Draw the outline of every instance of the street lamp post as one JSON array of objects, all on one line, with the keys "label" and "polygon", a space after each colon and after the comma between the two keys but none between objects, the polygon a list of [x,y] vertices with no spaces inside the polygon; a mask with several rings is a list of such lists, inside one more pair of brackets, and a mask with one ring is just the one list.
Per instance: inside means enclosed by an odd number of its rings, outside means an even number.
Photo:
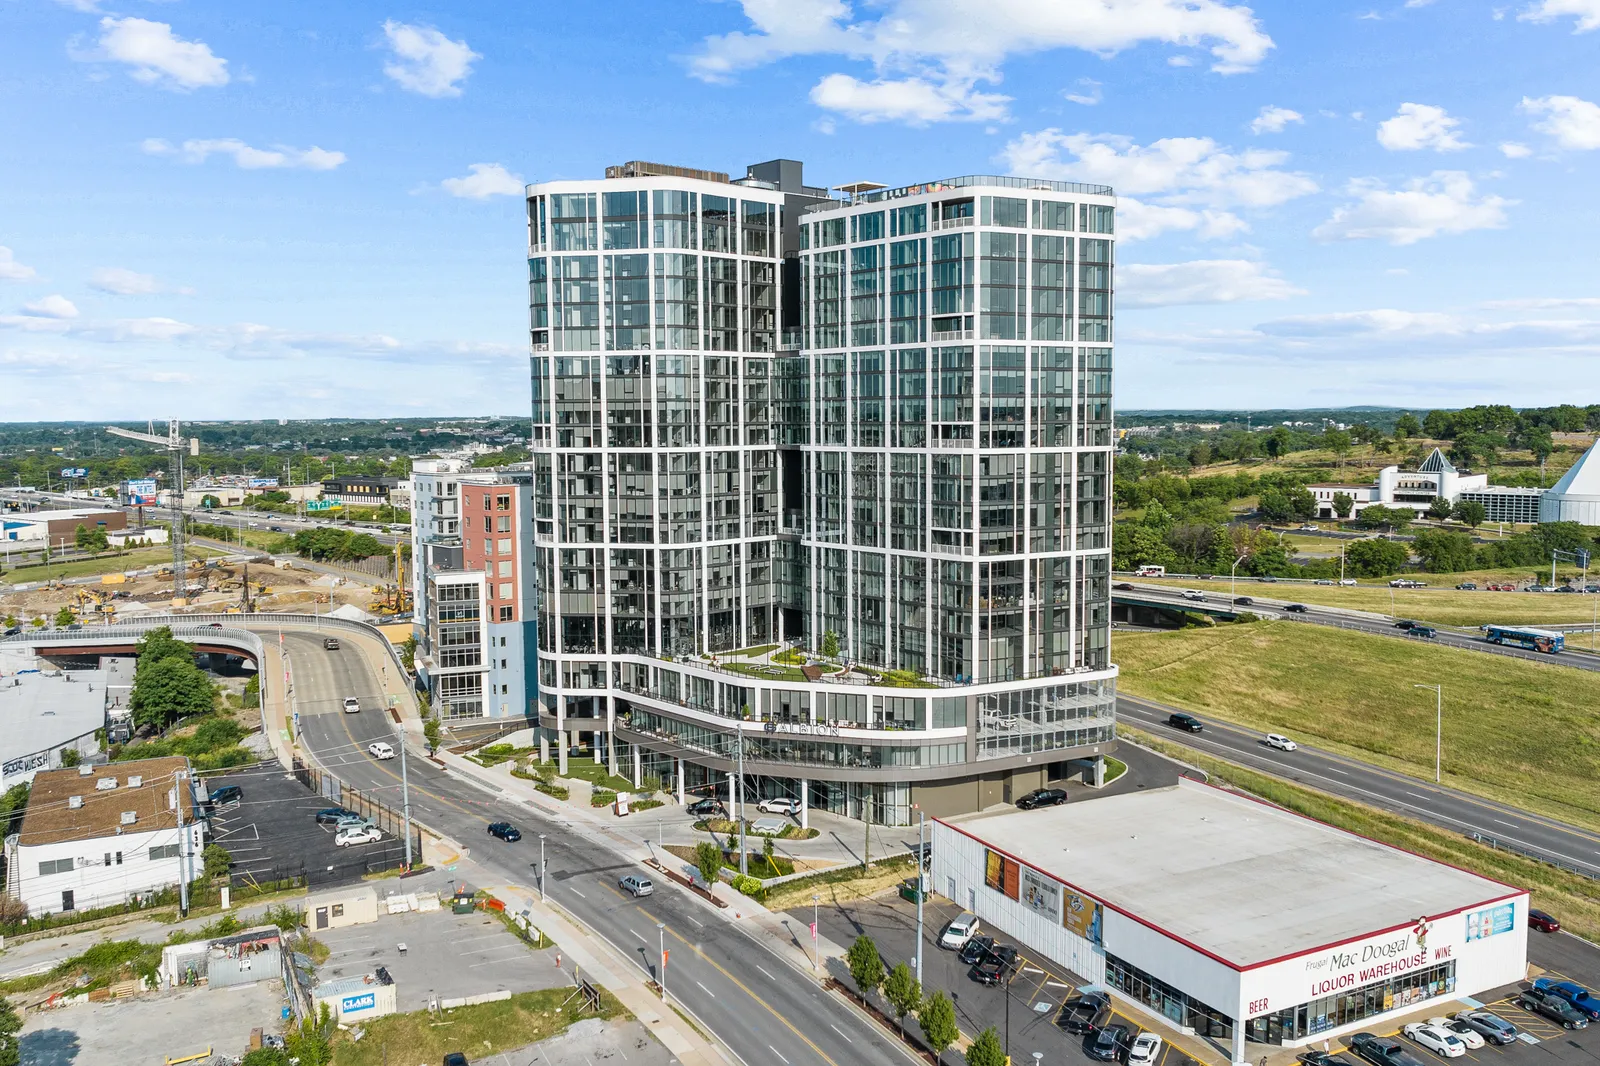
[{"label": "street lamp post", "polygon": [[1431,689],[1436,692],[1436,783],[1440,783],[1442,779],[1442,685],[1434,684],[1420,684],[1414,683],[1413,687]]},{"label": "street lamp post", "polygon": [[1236,591],[1236,576],[1237,568],[1243,560],[1249,557],[1250,552],[1245,552],[1238,557],[1234,562],[1230,574],[1230,599],[1234,598]]},{"label": "street lamp post", "polygon": [[659,974],[659,983],[663,1002],[666,998],[665,973],[667,957],[664,946],[664,923],[658,922]]},{"label": "street lamp post", "polygon": [[545,875],[546,870],[545,853],[545,834],[539,834],[540,850],[540,854],[538,875],[541,903],[546,902]]},{"label": "street lamp post", "polygon": [[918,865],[916,974],[916,978],[919,988],[923,980],[924,898],[926,888],[925,821],[925,811],[917,804],[913,804],[919,815],[919,844],[917,857]]},{"label": "street lamp post", "polygon": [[813,965],[815,970],[819,967],[820,963],[819,957],[818,914],[820,895],[813,894],[813,919],[812,928],[813,950]]}]

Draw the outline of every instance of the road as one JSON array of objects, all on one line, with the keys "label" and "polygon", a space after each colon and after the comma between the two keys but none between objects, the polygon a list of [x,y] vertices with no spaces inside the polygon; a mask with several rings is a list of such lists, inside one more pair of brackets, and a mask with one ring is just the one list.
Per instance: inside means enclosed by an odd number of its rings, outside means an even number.
[{"label": "road", "polygon": [[1165,723],[1175,708],[1123,694],[1117,699],[1118,719],[1141,727],[1166,740],[1347,799],[1354,800],[1464,834],[1473,832],[1573,867],[1593,877],[1600,877],[1600,836],[1572,826],[1304,745],[1289,753],[1267,748],[1262,734],[1198,714],[1206,729],[1198,734],[1172,728]]},{"label": "road", "polygon": [[[1259,594],[1260,585],[1253,581],[1237,590],[1241,596],[1248,594],[1253,602],[1241,608],[1261,616],[1333,627],[1387,637],[1422,641],[1423,638],[1409,637],[1387,616],[1307,604],[1304,612],[1290,612],[1285,609],[1293,600],[1264,599]],[[1434,626],[1436,633],[1427,643],[1600,672],[1600,657],[1573,646],[1561,654],[1551,655],[1527,649],[1491,644],[1481,637]],[[1122,592],[1141,601],[1157,601],[1180,609],[1198,602],[1184,598],[1181,591],[1168,586],[1140,585],[1132,592]],[[1212,608],[1229,606],[1228,594],[1207,593],[1201,603]],[[1114,601],[1120,593],[1112,591]]]},{"label": "road", "polygon": [[[653,896],[638,901],[619,893],[615,881],[625,873],[643,871],[591,831],[451,776],[423,757],[408,760],[412,816],[421,823],[471,847],[472,857],[511,883],[535,886],[541,833],[545,834],[548,897],[648,972],[656,962],[659,921],[670,957],[666,978],[667,991],[750,1066],[907,1066],[909,1055],[755,939],[660,877]],[[302,740],[335,775],[399,808],[401,771],[398,760],[378,762],[364,752],[372,740],[395,740],[393,720],[380,710],[379,682],[358,650],[324,651],[320,635],[284,633],[293,673]],[[508,845],[486,836],[487,823],[509,819],[525,832],[522,841]],[[360,714],[342,713],[342,700],[351,694],[363,702]]]}]

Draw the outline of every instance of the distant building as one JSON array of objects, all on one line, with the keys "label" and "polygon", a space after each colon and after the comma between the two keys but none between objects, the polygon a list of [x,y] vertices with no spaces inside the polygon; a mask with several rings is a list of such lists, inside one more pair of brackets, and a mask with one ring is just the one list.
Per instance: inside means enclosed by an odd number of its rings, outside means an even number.
[{"label": "distant building", "polygon": [[1485,508],[1485,521],[1491,523],[1516,523],[1531,524],[1539,522],[1541,501],[1549,490],[1538,488],[1526,488],[1495,486],[1489,486],[1482,489],[1461,491],[1457,502],[1475,501]]},{"label": "distant building", "polygon": [[1459,472],[1437,447],[1414,471],[1402,471],[1397,465],[1381,469],[1376,480],[1367,485],[1322,483],[1307,486],[1317,501],[1319,518],[1334,518],[1333,497],[1342,493],[1353,498],[1352,516],[1375,504],[1387,507],[1408,507],[1422,514],[1436,497],[1442,497],[1454,503],[1465,492],[1477,492],[1487,488],[1487,475]]},{"label": "distant building", "polygon": [[83,757],[93,756],[100,750],[96,731],[106,726],[109,678],[106,669],[40,672],[37,658],[13,658],[8,655],[0,667],[0,791],[32,781],[37,773],[62,766],[62,753],[71,749]]},{"label": "distant building", "polygon": [[1543,522],[1575,522],[1588,526],[1600,526],[1600,460],[1595,457],[1600,448],[1598,439],[1540,500],[1538,521]]},{"label": "distant building", "polygon": [[81,525],[91,530],[104,529],[108,534],[124,530],[127,525],[127,517],[124,511],[109,509],[63,509],[7,514],[0,520],[0,540],[30,546],[43,547],[47,541],[50,547],[58,549],[75,545],[76,529]]},{"label": "distant building", "polygon": [[400,478],[373,476],[345,476],[325,478],[321,483],[322,495],[324,499],[352,506],[379,507],[389,505],[389,493],[400,484]]}]

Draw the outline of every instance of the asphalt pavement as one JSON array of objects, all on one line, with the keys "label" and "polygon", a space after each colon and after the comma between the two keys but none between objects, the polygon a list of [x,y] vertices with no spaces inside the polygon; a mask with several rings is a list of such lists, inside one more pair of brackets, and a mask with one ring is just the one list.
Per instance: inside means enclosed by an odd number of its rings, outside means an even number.
[{"label": "asphalt pavement", "polygon": [[[659,877],[655,894],[639,901],[620,893],[615,883],[624,874],[642,869],[609,846],[605,835],[452,776],[426,758],[412,757],[407,764],[413,818],[471,848],[471,858],[512,883],[536,885],[542,833],[548,871],[545,888],[551,900],[651,973],[662,936],[669,955],[665,980],[668,993],[746,1063],[785,1066],[903,1066],[912,1059],[892,1038],[856,1015],[750,933],[729,923],[708,905]],[[399,759],[379,762],[364,753],[373,739],[394,740],[395,721],[377,706],[380,687],[362,655],[357,651],[325,652],[318,636],[286,633],[302,739],[332,773],[397,807],[402,803]],[[509,820],[524,830],[521,842],[507,844],[486,836],[488,822]],[[345,714],[339,709],[346,694],[363,700],[360,714]]]}]

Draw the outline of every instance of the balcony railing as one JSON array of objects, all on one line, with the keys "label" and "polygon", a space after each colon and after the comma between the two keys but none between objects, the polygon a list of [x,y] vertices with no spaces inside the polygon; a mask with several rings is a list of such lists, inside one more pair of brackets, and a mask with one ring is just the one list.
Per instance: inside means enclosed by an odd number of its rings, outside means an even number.
[{"label": "balcony railing", "polygon": [[934,342],[942,342],[974,339],[974,330],[953,330],[951,331],[933,331],[930,338]]},{"label": "balcony railing", "polygon": [[935,219],[930,222],[930,231],[948,230],[976,226],[976,218],[969,215],[943,219]]}]

